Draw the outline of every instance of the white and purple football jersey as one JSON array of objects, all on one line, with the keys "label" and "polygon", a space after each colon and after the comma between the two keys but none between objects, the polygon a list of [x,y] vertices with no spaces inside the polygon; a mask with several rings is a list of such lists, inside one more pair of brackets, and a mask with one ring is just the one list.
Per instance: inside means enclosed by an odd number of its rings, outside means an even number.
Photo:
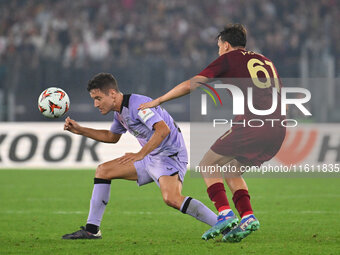
[{"label": "white and purple football jersey", "polygon": [[154,132],[153,125],[158,122],[163,121],[167,124],[171,131],[169,135],[164,139],[160,145],[149,154],[151,156],[157,155],[168,156],[176,155],[181,162],[188,162],[188,157],[183,137],[181,132],[171,116],[166,110],[159,106],[142,110],[137,110],[140,104],[151,101],[153,99],[142,95],[132,94],[130,95],[124,95],[120,112],[114,112],[114,119],[110,129],[111,133],[122,134],[128,131],[138,139],[139,143],[143,146],[149,141]]}]

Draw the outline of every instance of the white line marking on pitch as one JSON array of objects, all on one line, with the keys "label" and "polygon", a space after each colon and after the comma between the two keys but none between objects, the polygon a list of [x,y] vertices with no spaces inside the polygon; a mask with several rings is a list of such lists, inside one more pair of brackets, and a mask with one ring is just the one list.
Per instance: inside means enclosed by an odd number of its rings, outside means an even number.
[{"label": "white line marking on pitch", "polygon": [[[0,209],[0,214],[54,214],[60,215],[79,214],[88,214],[88,211],[53,211],[55,212],[36,210],[5,210],[1,211]],[[170,212],[162,211],[153,211],[155,212],[147,211],[123,211],[119,212],[113,211],[109,211],[105,214],[112,215],[117,213],[121,214],[130,215],[178,215],[179,212],[173,211],[174,212],[168,211]],[[337,211],[333,211],[307,210],[305,211],[285,211],[282,213],[289,214],[334,214],[339,215],[340,213]],[[256,211],[256,214],[267,214],[271,213],[272,214],[274,212],[266,211]]]}]

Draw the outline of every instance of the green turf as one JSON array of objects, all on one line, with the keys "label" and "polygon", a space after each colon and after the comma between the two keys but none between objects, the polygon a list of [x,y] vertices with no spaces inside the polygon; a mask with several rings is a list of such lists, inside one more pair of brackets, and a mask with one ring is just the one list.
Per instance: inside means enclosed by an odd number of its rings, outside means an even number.
[{"label": "green turf", "polygon": [[[266,179],[247,179],[248,185],[251,192],[253,207],[262,227],[240,243],[233,244],[223,243],[219,239],[206,241],[200,239],[207,226],[175,210],[164,205],[158,188],[154,183],[138,188],[134,182],[124,181],[113,181],[110,202],[107,207],[102,224],[103,240],[62,240],[61,235],[74,231],[86,221],[93,180],[94,171],[50,171],[2,170],[0,176],[0,254],[148,254],[288,254],[340,254],[340,196],[339,191],[340,179]],[[213,207],[206,194],[204,184],[201,179],[186,177],[183,194],[192,196]]]}]

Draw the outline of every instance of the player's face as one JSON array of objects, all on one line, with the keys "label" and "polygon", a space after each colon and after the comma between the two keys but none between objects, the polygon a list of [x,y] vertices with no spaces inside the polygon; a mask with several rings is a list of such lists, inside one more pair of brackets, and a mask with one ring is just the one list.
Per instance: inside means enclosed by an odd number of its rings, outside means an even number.
[{"label": "player's face", "polygon": [[222,39],[218,38],[218,42],[217,42],[219,49],[219,53],[218,51],[219,56],[220,56],[228,52],[229,45],[228,42],[224,42],[220,40]]},{"label": "player's face", "polygon": [[98,108],[101,113],[101,114],[105,115],[111,111],[114,110],[116,110],[117,107],[116,106],[117,102],[116,97],[118,93],[115,90],[111,89],[106,93],[102,91],[99,89],[94,89],[90,91],[90,95],[91,97],[94,101],[94,107]]}]

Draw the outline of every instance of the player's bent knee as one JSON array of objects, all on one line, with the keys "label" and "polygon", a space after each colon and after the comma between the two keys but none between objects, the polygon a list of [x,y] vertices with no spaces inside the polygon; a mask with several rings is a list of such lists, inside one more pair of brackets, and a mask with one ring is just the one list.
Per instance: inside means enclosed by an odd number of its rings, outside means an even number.
[{"label": "player's bent knee", "polygon": [[163,194],[163,200],[167,205],[176,209],[179,209],[181,205],[180,202],[181,197],[179,196],[177,196],[173,194],[165,193],[167,194]]},{"label": "player's bent knee", "polygon": [[97,166],[95,176],[97,178],[106,179],[110,179],[108,175],[108,170],[107,172],[105,165],[103,164],[101,164]]}]

